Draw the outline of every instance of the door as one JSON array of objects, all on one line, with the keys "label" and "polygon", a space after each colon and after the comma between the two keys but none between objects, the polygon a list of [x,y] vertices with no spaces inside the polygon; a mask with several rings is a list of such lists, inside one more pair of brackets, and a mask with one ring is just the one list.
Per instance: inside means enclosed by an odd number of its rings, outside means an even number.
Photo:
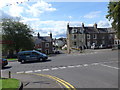
[{"label": "door", "polygon": [[25,59],[25,61],[30,61],[32,59],[30,57],[31,53],[27,52],[29,53],[24,53]]},{"label": "door", "polygon": [[31,60],[34,61],[38,60],[38,56],[39,54],[35,52],[32,52],[31,55]]}]

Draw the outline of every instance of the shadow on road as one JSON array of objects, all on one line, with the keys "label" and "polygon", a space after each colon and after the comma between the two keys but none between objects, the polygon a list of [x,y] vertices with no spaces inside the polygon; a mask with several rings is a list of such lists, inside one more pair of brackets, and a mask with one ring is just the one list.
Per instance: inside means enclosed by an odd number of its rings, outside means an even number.
[{"label": "shadow on road", "polygon": [[53,61],[50,59],[43,61],[28,61],[24,63],[21,64],[28,64],[37,63],[41,63]]},{"label": "shadow on road", "polygon": [[3,69],[1,70],[8,69],[12,68],[12,66],[6,66],[1,68]]}]

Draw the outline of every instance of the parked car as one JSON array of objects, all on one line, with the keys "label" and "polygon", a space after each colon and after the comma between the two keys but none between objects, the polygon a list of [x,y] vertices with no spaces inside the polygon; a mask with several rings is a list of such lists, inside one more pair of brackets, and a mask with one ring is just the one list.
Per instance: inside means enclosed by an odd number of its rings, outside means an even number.
[{"label": "parked car", "polygon": [[99,46],[99,49],[106,49],[107,48],[106,45],[102,44]]},{"label": "parked car", "polygon": [[22,51],[18,53],[18,62],[19,62],[23,63],[27,61],[44,61],[48,59],[48,56],[47,55],[35,50],[30,50],[32,51]]},{"label": "parked car", "polygon": [[60,54],[60,51],[56,50],[54,50],[53,53],[56,54]]},{"label": "parked car", "polygon": [[2,66],[3,67],[7,65],[8,65],[8,63],[7,59],[2,59],[4,58],[0,59],[0,62]]},{"label": "parked car", "polygon": [[115,50],[120,49],[120,45],[113,45],[112,48],[112,50]]},{"label": "parked car", "polygon": [[99,49],[99,46],[95,45],[91,45],[91,49]]}]

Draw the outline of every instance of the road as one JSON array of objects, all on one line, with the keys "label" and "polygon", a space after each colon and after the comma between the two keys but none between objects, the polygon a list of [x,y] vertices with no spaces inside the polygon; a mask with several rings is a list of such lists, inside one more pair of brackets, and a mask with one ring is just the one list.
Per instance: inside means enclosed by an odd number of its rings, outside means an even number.
[{"label": "road", "polygon": [[31,62],[23,64],[21,64],[18,62],[10,62],[8,66],[1,71],[5,72],[10,71],[13,73],[36,73],[45,74],[58,77],[59,78],[68,82],[77,88],[118,88],[118,69],[119,71],[118,64],[118,52],[117,50],[113,51],[109,50],[99,50],[101,51],[96,51],[91,53],[73,54],[61,54],[56,56],[50,57],[49,58],[46,62]]}]

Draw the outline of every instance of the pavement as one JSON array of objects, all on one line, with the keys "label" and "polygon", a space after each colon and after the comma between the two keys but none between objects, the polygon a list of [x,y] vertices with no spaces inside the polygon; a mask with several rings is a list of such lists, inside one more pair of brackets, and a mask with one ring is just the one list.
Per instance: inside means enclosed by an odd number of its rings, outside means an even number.
[{"label": "pavement", "polygon": [[[62,86],[57,82],[56,81],[46,77],[42,76],[40,76],[32,74],[24,74],[26,73],[21,74],[11,73],[11,78],[15,78],[19,80],[23,83],[23,90],[25,89],[25,90],[29,88],[37,88],[35,89],[40,88],[44,88],[42,89],[47,88],[56,88],[61,90],[62,88]],[[10,77],[9,76],[8,72],[2,72],[2,77],[6,78]]]}]

